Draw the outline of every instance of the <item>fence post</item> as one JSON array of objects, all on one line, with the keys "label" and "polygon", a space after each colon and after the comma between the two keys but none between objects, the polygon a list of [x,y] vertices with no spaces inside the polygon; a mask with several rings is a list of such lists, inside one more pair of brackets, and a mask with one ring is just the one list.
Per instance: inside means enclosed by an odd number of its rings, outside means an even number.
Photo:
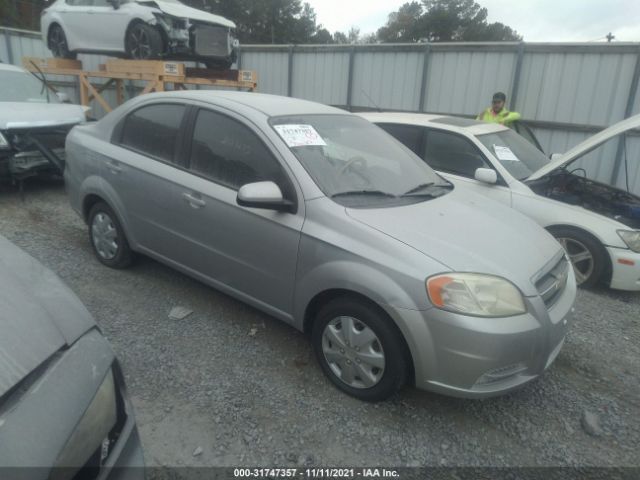
[{"label": "fence post", "polygon": [[428,74],[428,68],[429,64],[430,52],[431,47],[428,41],[425,45],[423,60],[423,66],[421,80],[420,95],[418,108],[418,112],[424,112],[426,107],[426,102],[427,94],[426,85]]},{"label": "fence post", "polygon": [[14,64],[13,54],[12,49],[11,41],[11,37],[8,30],[4,29],[5,42],[7,51],[8,59],[8,63],[10,64]]},{"label": "fence post", "polygon": [[355,46],[352,45],[349,52],[348,78],[347,81],[347,97],[346,102],[348,111],[351,111],[352,104],[353,76],[354,64],[355,50]]},{"label": "fence post", "polygon": [[[626,105],[624,117],[625,119],[631,116],[632,111],[635,101],[640,79],[640,48],[637,54],[636,61]],[[625,147],[625,136],[619,139],[615,157],[614,166],[611,178],[611,184],[615,185],[620,171],[622,159],[623,151]]]},{"label": "fence post", "polygon": [[288,68],[287,91],[287,96],[290,97],[292,96],[292,88],[293,66],[293,61],[294,45],[289,45],[288,54]]},{"label": "fence post", "polygon": [[524,53],[524,42],[520,42],[518,46],[516,62],[514,75],[511,88],[511,93],[510,106],[511,110],[515,110],[517,100],[520,81],[522,65],[523,61]]}]

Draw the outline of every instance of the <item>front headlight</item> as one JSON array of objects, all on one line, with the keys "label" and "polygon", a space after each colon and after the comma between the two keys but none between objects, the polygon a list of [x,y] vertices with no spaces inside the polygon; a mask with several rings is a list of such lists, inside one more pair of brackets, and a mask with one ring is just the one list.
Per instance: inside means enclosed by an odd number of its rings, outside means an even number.
[{"label": "front headlight", "polygon": [[66,474],[71,469],[80,469],[103,443],[116,423],[117,419],[117,409],[116,390],[113,371],[109,370],[104,380],[62,451],[59,455],[55,467],[63,467]]},{"label": "front headlight", "polygon": [[9,149],[10,147],[10,145],[8,141],[4,135],[0,131],[0,149]]},{"label": "front headlight", "polygon": [[624,230],[618,230],[617,232],[623,241],[632,251],[640,253],[640,231]]},{"label": "front headlight", "polygon": [[526,312],[526,308],[522,294],[514,285],[505,279],[490,275],[471,273],[446,273],[429,278],[426,283],[427,293],[432,303],[438,308],[468,315],[487,317],[501,317],[521,314]]}]

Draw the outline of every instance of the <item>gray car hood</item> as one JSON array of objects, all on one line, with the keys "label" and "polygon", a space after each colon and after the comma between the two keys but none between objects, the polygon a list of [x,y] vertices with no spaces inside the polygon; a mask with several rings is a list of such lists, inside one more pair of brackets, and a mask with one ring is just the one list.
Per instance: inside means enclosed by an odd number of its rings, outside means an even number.
[{"label": "gray car hood", "polygon": [[559,253],[561,247],[547,232],[533,221],[505,206],[457,186],[453,191],[441,197],[402,207],[375,209],[347,209],[347,214],[356,220],[365,224],[410,246],[439,262],[454,271],[486,273],[506,278],[516,284],[526,296],[536,296],[537,292],[531,280]]},{"label": "gray car hood", "polygon": [[59,349],[72,344],[84,333],[95,326],[93,319],[79,299],[60,281],[56,275],[6,239],[0,235],[0,318],[0,398]]},{"label": "gray car hood", "polygon": [[48,103],[10,102],[0,102],[0,130],[32,128],[73,125],[85,121],[85,108],[79,105],[68,104]]}]

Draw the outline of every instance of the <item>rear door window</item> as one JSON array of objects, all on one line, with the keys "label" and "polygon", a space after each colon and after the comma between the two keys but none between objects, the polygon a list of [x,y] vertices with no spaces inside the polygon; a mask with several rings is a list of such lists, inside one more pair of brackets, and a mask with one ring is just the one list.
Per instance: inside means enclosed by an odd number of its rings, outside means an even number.
[{"label": "rear door window", "polygon": [[174,104],[155,104],[137,109],[126,118],[122,128],[121,145],[146,155],[168,162],[175,163],[178,141],[180,137],[180,129],[186,106]]}]

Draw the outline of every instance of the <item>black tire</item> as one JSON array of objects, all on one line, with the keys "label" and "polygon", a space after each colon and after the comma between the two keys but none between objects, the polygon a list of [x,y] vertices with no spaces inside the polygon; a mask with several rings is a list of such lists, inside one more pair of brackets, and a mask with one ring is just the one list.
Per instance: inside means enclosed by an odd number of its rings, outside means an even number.
[{"label": "black tire", "polygon": [[[123,229],[116,215],[110,207],[105,202],[98,202],[91,208],[88,219],[88,231],[91,244],[95,254],[99,261],[110,268],[121,269],[125,268],[131,265],[133,259],[133,255]],[[106,244],[95,237],[99,237],[98,231],[104,232],[104,227],[112,227],[115,234],[113,244]],[[94,228],[96,232],[94,235]]]},{"label": "black tire", "polygon": [[228,70],[233,65],[234,61],[233,59],[223,59],[225,60],[209,61],[205,61],[204,63],[207,69],[218,70]]},{"label": "black tire", "polygon": [[53,24],[50,28],[47,41],[48,47],[51,51],[54,57],[60,58],[73,59],[77,59],[77,53],[69,50],[66,36],[61,26],[57,24]]},{"label": "black tire", "polygon": [[[333,384],[346,393],[361,400],[372,402],[385,400],[396,393],[405,384],[408,372],[406,347],[400,334],[385,313],[380,311],[375,307],[365,302],[347,297],[341,297],[331,301],[318,312],[313,325],[312,334],[312,341],[317,359],[323,371]],[[350,364],[351,371],[356,375],[352,382],[359,382],[361,386],[353,386],[345,382],[332,368],[325,354],[323,347],[323,342],[327,342],[326,346],[329,350],[334,348],[332,341],[324,337],[325,330],[329,324],[337,321],[341,323],[339,317],[350,317],[355,320],[354,327],[358,325],[366,327],[376,335],[376,340],[370,344],[371,351],[379,355],[381,351],[384,358],[384,366],[382,370],[373,368],[369,372],[378,370],[379,380],[372,386],[366,386],[359,380],[360,374],[359,369],[367,369],[357,358],[358,355],[367,353],[364,346],[359,354],[355,352],[355,344],[350,346],[347,341],[348,350],[347,355],[355,359]],[[332,362],[333,368],[340,369],[340,376],[343,370],[338,363]],[[336,342],[335,347],[340,351],[340,347]],[[356,360],[359,365],[355,365]]]},{"label": "black tire", "polygon": [[134,59],[143,60],[158,59],[163,52],[163,42],[161,34],[155,27],[142,23],[134,23],[127,31],[125,38],[125,50],[128,57]]},{"label": "black tire", "polygon": [[[570,227],[553,227],[548,230],[561,244],[567,252],[572,262],[578,286],[585,288],[591,288],[603,280],[606,273],[609,269],[609,262],[608,255],[603,245],[591,235],[578,229]],[[589,258],[582,252],[588,252]],[[584,259],[577,261],[575,260],[584,257]]]}]

